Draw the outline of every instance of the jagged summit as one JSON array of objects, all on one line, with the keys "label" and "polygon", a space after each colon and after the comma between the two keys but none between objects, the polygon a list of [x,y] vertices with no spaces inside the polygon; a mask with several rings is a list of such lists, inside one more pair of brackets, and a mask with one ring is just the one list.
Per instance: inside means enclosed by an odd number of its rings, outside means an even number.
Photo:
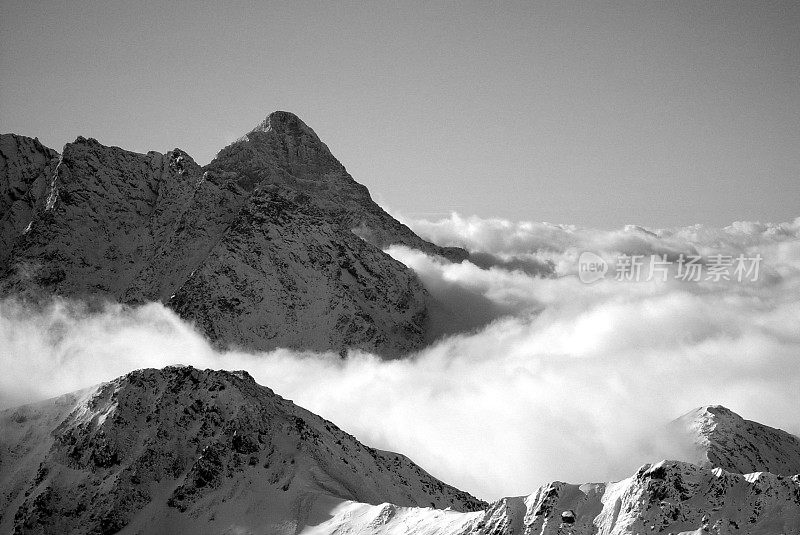
[{"label": "jagged summit", "polygon": [[736,413],[721,405],[706,405],[690,411],[673,422],[674,429],[687,434],[688,438],[694,446],[694,457],[687,460],[704,467],[721,468],[727,471],[745,474],[756,472],[769,472],[774,474],[788,476],[800,474],[800,439],[788,432],[745,419]]},{"label": "jagged summit", "polygon": [[298,533],[303,526],[327,519],[336,505],[349,500],[374,504],[383,503],[471,511],[486,506],[483,502],[434,478],[403,455],[369,448],[336,426],[257,384],[247,372],[200,370],[185,365],[139,370],[93,388],[43,402],[0,412],[0,532],[9,533],[114,533],[125,528],[131,533]]}]

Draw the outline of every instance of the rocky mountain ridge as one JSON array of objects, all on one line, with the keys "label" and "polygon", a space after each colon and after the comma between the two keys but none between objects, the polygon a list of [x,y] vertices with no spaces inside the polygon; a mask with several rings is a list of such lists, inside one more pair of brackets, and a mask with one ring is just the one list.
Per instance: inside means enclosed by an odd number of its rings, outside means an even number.
[{"label": "rocky mountain ridge", "polygon": [[664,461],[642,466],[634,475],[619,482],[576,485],[555,481],[527,496],[504,498],[492,504],[485,511],[468,513],[444,512],[426,509],[352,503],[340,506],[333,518],[307,532],[317,534],[368,534],[459,535],[463,534],[546,535],[637,535],[652,533],[680,535],[701,534],[741,534],[786,535],[800,532],[800,476],[787,477],[763,472],[744,475],[727,472],[719,468],[710,469],[679,461]]},{"label": "rocky mountain ridge", "polygon": [[466,511],[481,509],[485,503],[434,478],[403,455],[369,448],[332,424],[255,383],[248,373],[200,370],[189,367],[169,367],[162,370],[140,370],[89,389],[47,401],[0,412],[0,533],[115,533],[123,529],[131,533],[295,533],[307,525],[314,525],[330,517],[328,512],[342,502],[384,503]]},{"label": "rocky mountain ridge", "polygon": [[425,343],[431,299],[413,272],[381,250],[391,244],[401,244],[458,261],[466,257],[465,250],[439,247],[421,239],[373,202],[367,189],[355,181],[308,125],[289,112],[275,112],[241,139],[224,148],[210,164],[201,168],[183,150],[138,154],[81,137],[65,146],[61,155],[33,140],[12,135],[1,136],[0,211],[3,251],[0,257],[0,292],[5,295],[62,295],[84,299],[104,299],[132,304],[159,300],[199,327],[214,343],[264,350],[280,347],[344,352],[357,348],[395,357],[419,348]]}]

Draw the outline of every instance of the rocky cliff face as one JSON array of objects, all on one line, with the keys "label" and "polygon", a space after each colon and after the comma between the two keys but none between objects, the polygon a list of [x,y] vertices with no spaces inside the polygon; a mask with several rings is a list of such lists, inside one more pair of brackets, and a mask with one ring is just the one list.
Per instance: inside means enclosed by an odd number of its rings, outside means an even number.
[{"label": "rocky cliff face", "polygon": [[27,231],[35,213],[43,208],[46,201],[46,197],[58,160],[59,153],[42,145],[38,140],[4,133],[0,138],[0,265],[6,259],[11,250],[13,240]]},{"label": "rocky cliff face", "polygon": [[[11,291],[22,291],[39,288],[65,295],[81,297],[91,295],[126,300],[133,294],[145,299],[158,294],[139,281],[140,273],[155,260],[175,228],[194,191],[194,179],[199,178],[199,167],[177,149],[166,155],[151,153],[144,155],[104,146],[92,139],[78,138],[75,143],[67,144],[48,186],[47,203],[29,220],[27,232],[15,238],[10,256],[4,267],[5,285]],[[173,274],[164,284],[175,285],[180,274]]]},{"label": "rocky cliff face", "polygon": [[0,413],[0,530],[4,533],[115,533],[124,528],[130,533],[296,533],[305,525],[315,525],[331,517],[329,512],[342,503],[352,501],[376,504],[389,502],[403,506],[432,507],[466,511],[477,510],[486,504],[437,480],[402,455],[368,448],[332,424],[256,384],[245,372],[202,371],[188,367],[171,367],[160,370],[141,370],[82,392]]},{"label": "rocky cliff face", "polygon": [[3,253],[0,257],[0,289],[6,294],[56,294],[85,298],[104,298],[133,304],[159,299],[196,324],[216,343],[264,350],[279,347],[340,351],[355,347],[395,357],[424,344],[430,297],[410,270],[381,251],[387,244],[398,243],[457,260],[467,255],[462,249],[440,248],[421,239],[374,204],[366,188],[355,182],[311,129],[291,113],[275,112],[245,137],[226,148],[204,169],[178,148],[166,153],[138,154],[83,138],[65,146],[61,157],[32,139],[3,136],[4,167],[0,171]]}]

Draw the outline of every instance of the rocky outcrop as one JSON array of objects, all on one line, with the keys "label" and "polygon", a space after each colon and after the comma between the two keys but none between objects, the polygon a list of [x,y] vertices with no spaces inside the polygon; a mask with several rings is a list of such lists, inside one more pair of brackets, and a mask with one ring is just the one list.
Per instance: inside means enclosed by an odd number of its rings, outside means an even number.
[{"label": "rocky outcrop", "polygon": [[160,300],[194,323],[215,343],[264,350],[280,347],[345,352],[352,347],[396,357],[423,346],[431,299],[412,271],[380,250],[393,242],[457,260],[467,255],[462,249],[440,248],[421,239],[374,203],[365,187],[356,183],[311,129],[291,113],[275,112],[246,136],[222,150],[214,161],[202,169],[181,149],[160,153],[137,154],[81,137],[64,147],[61,157],[32,140],[8,138],[24,149],[2,149],[8,156],[2,177],[4,259],[0,257],[0,288],[4,294],[59,295],[90,299],[105,299],[133,304]]},{"label": "rocky outcrop", "polygon": [[246,372],[224,372],[181,367],[141,370],[88,390],[36,404],[0,412],[0,529],[4,533],[114,533],[125,527],[129,533],[296,533],[304,526],[326,521],[335,507],[348,501],[471,511],[482,508],[486,504],[434,478],[404,456],[367,447],[332,424],[255,383]]}]

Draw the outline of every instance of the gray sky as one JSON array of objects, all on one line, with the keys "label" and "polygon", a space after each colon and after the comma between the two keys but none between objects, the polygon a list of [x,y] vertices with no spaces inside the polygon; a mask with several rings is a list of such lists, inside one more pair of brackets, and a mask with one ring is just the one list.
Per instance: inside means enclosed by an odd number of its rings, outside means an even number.
[{"label": "gray sky", "polygon": [[654,226],[684,225],[699,222],[719,225],[742,219],[785,221],[800,215],[800,6],[796,2],[508,3],[435,2],[423,5],[409,3],[62,2],[0,1],[0,131],[35,136],[56,150],[80,134],[139,152],[183,147],[203,165],[221,148],[278,108],[295,112],[313,128],[351,172],[386,207],[413,217],[437,217],[448,212],[604,227],[633,223]]}]

